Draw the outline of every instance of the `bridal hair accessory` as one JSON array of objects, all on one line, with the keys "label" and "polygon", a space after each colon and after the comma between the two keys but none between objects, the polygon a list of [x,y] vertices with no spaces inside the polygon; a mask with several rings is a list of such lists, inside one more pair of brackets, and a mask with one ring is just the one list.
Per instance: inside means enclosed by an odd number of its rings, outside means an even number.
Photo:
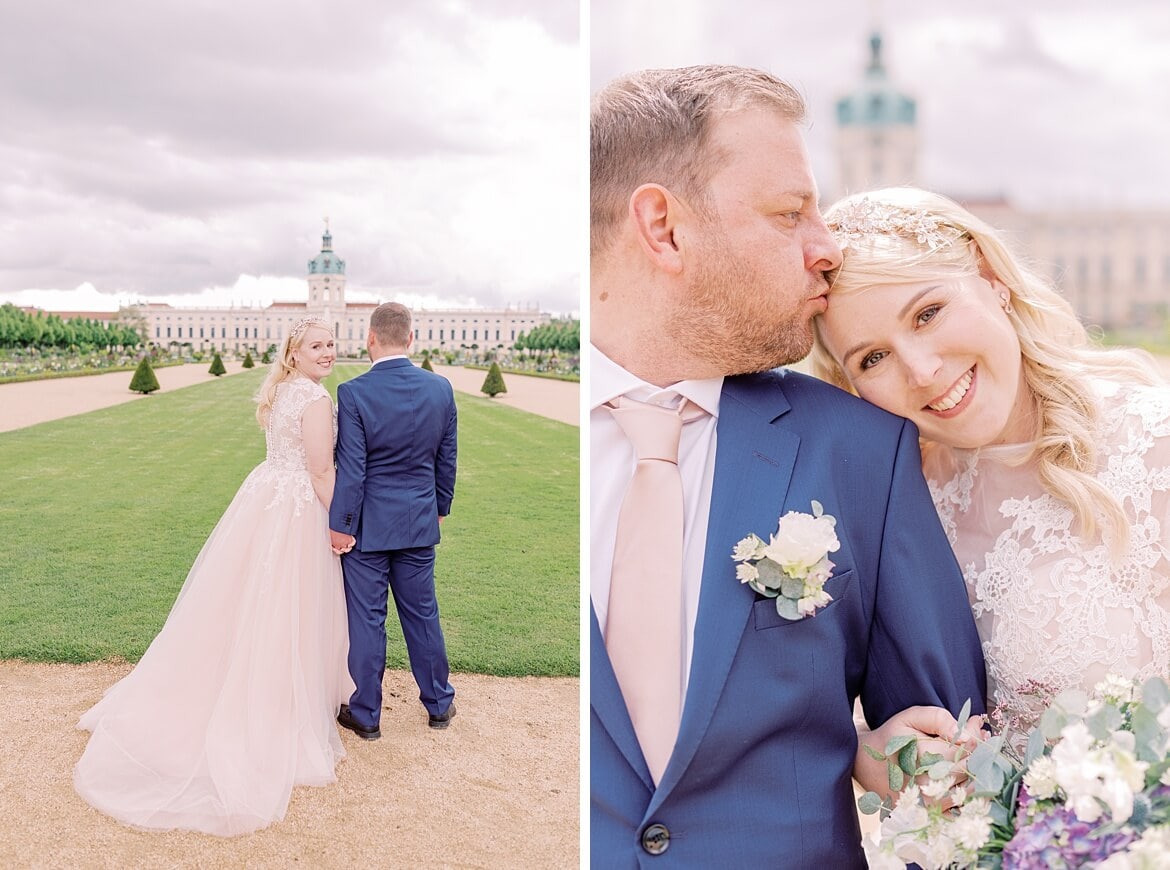
[{"label": "bridal hair accessory", "polygon": [[943,222],[937,217],[922,209],[912,209],[872,201],[867,196],[846,205],[826,222],[843,251],[851,243],[867,236],[886,235],[895,235],[914,240],[934,251],[965,235],[964,231]]},{"label": "bridal hair accessory", "polygon": [[316,325],[329,329],[327,322],[322,318],[315,316],[310,316],[302,319],[295,324],[289,334],[289,342],[290,346],[297,342],[309,326]]}]

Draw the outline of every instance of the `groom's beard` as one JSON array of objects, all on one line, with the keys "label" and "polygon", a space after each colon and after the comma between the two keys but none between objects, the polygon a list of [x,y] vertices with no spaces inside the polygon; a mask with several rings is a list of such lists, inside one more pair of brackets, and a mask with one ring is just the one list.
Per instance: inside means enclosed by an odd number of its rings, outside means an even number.
[{"label": "groom's beard", "polygon": [[809,354],[813,341],[811,313],[806,310],[806,302],[816,291],[811,289],[797,300],[779,298],[775,287],[761,281],[759,276],[727,250],[718,239],[700,262],[686,295],[666,319],[665,332],[670,339],[727,375],[764,371],[799,361]]}]

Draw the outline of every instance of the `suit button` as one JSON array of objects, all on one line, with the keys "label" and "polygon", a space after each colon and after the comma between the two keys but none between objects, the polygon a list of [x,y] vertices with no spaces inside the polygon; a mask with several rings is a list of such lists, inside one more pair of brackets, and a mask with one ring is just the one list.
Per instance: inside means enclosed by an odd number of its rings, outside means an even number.
[{"label": "suit button", "polygon": [[669,846],[670,838],[670,832],[663,824],[654,823],[645,828],[641,836],[641,847],[651,855],[660,855],[666,852]]}]

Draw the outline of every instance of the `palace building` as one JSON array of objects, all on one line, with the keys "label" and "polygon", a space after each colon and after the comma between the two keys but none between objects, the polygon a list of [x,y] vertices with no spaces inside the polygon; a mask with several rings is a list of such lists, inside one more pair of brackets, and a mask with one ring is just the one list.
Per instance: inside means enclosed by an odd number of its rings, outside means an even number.
[{"label": "palace building", "polygon": [[[1170,210],[1131,210],[1093,203],[1078,211],[1067,208],[1019,209],[1003,196],[977,198],[940,190],[1001,231],[1023,260],[1054,283],[1086,324],[1110,330],[1127,329],[1156,332],[1164,331],[1170,309]],[[837,136],[836,140],[839,186],[834,199],[852,192],[908,184],[936,190],[920,175],[916,101],[891,82],[881,57],[882,39],[876,32],[870,40],[870,61],[860,87],[836,102]]]},{"label": "palace building", "polygon": [[[298,320],[314,314],[332,323],[339,355],[357,356],[365,346],[370,314],[379,303],[346,301],[346,262],[333,250],[331,233],[326,225],[320,252],[307,263],[307,299],[303,301],[276,301],[267,306],[218,308],[180,308],[158,302],[142,304],[134,307],[145,323],[148,341],[161,346],[190,344],[193,350],[252,351],[262,352],[270,345],[279,343]],[[536,306],[495,309],[412,309],[415,350],[445,351],[476,346],[481,350],[511,346],[520,335],[550,321],[550,314],[540,312]]]}]

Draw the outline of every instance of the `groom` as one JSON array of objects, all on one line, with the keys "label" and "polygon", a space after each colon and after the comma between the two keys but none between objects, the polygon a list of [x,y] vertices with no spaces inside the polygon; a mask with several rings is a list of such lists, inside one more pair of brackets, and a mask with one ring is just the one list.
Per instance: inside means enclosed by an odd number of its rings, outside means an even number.
[{"label": "groom", "polygon": [[[801,359],[811,347],[811,319],[826,308],[827,273],[840,264],[840,252],[819,214],[815,186],[800,129],[804,108],[796,91],[766,73],[732,66],[633,73],[608,85],[594,99],[591,122],[591,751],[591,859],[594,867],[864,867],[850,777],[858,742],[851,711],[858,696],[872,727],[911,705],[984,708],[984,663],[961,578],[923,482],[915,427],[820,381],[775,367]],[[732,548],[751,532],[767,541],[786,512],[815,513],[814,500],[834,519],[840,549],[827,553],[834,566],[816,611],[793,621],[738,579]]]},{"label": "groom", "polygon": [[347,705],[342,705],[337,722],[367,740],[379,738],[386,653],[385,622],[389,590],[393,595],[413,673],[432,728],[446,728],[456,712],[435,592],[434,562],[441,521],[450,512],[456,473],[456,408],[448,380],[413,365],[407,355],[413,340],[410,311],[399,303],[384,303],[371,314],[367,346],[372,363],[368,372],[338,386],[337,476],[330,512],[331,541],[335,551],[342,552],[350,645],[348,665],[357,688]]}]

